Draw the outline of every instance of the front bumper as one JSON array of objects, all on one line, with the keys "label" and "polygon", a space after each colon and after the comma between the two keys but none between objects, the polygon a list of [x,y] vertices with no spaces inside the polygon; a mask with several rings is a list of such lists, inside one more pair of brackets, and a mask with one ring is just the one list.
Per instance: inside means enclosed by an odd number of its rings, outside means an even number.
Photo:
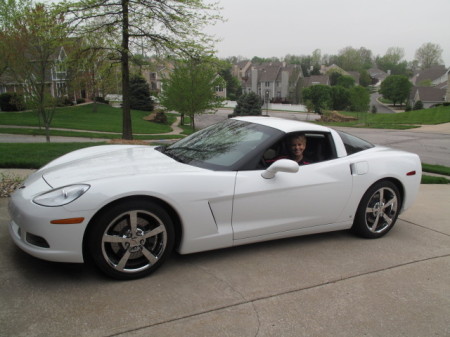
[{"label": "front bumper", "polygon": [[51,224],[51,220],[75,217],[75,213],[69,211],[63,207],[42,207],[22,197],[19,190],[12,195],[9,205],[9,212],[11,219],[9,227],[9,232],[11,237],[17,246],[27,253],[38,258],[45,260],[59,262],[80,263],[84,262],[83,257],[83,241],[84,233],[91,215],[86,212],[76,212],[76,217],[84,217],[84,222],[76,224]]}]

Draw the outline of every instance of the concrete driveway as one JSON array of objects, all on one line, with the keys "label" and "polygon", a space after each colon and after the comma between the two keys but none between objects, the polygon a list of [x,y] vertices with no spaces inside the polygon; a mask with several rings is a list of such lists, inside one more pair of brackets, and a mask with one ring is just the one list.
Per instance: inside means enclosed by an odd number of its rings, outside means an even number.
[{"label": "concrete driveway", "polygon": [[413,207],[402,215],[393,230],[384,238],[377,240],[366,240],[355,237],[346,231],[269,242],[184,256],[174,254],[161,269],[151,276],[140,280],[124,282],[113,281],[100,275],[91,266],[53,263],[38,260],[21,252],[9,238],[8,230],[7,199],[0,199],[0,283],[0,336],[193,336],[450,336],[450,203],[450,186],[436,185],[422,185],[418,200]]}]

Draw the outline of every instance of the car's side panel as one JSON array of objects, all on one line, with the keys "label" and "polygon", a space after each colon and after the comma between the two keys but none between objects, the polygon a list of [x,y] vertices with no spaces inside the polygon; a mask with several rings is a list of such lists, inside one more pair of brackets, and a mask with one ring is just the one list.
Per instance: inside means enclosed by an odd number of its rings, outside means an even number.
[{"label": "car's side panel", "polygon": [[334,223],[343,218],[348,219],[348,215],[342,216],[342,210],[346,208],[352,187],[352,178],[348,162],[345,158],[341,158],[324,162],[302,166],[297,173],[290,173],[278,172],[273,179],[265,179],[261,177],[261,171],[244,171],[238,173],[236,184],[236,192],[233,207],[233,217],[232,221],[235,241],[243,239]]},{"label": "car's side panel", "polygon": [[[179,174],[160,174],[144,175],[138,180],[132,177],[124,177],[119,186],[105,180],[97,182],[89,191],[92,198],[90,206],[96,209],[100,209],[117,200],[133,196],[146,196],[160,199],[172,207],[180,217],[183,232],[179,250],[182,254],[232,246],[231,215],[236,173],[232,172],[201,170],[203,172],[194,172]],[[73,202],[70,206],[76,208],[82,208],[88,205],[80,205],[83,200]],[[102,205],[96,205],[92,200],[103,200]],[[85,203],[90,201],[84,199]]]},{"label": "car's side panel", "polygon": [[[352,209],[343,210],[348,213],[356,214],[356,209],[362,197],[369,187],[379,180],[387,179],[398,181],[401,185],[400,189],[404,191],[404,195],[402,204],[401,213],[405,210],[412,204],[416,197],[419,189],[422,171],[419,157],[415,154],[390,149],[381,147],[376,147],[355,154],[347,157],[352,169],[352,174],[354,183],[354,187],[348,207],[354,207]],[[415,174],[410,173],[415,171]]]}]

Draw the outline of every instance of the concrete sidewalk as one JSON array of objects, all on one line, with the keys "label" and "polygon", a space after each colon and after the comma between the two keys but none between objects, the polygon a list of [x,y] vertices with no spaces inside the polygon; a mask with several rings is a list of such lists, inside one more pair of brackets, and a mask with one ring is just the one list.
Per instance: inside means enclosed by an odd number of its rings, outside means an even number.
[{"label": "concrete sidewalk", "polygon": [[89,266],[52,263],[38,260],[21,252],[11,241],[8,234],[7,199],[0,199],[0,283],[0,336],[193,336],[450,336],[450,214],[450,186],[438,185],[422,185],[418,200],[411,209],[401,215],[394,229],[384,238],[377,240],[366,240],[355,237],[347,232],[338,232],[269,242],[184,256],[174,254],[160,270],[150,277],[134,281],[119,282],[104,278]]}]

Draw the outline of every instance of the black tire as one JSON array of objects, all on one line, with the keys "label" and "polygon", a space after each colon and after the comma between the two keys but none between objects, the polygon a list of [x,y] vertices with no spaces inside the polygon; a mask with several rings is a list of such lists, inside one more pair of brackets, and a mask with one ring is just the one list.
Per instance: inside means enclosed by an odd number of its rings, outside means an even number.
[{"label": "black tire", "polygon": [[128,200],[106,210],[94,219],[87,238],[87,246],[90,256],[97,267],[104,273],[113,278],[122,280],[137,279],[148,275],[155,271],[164,261],[171,252],[174,245],[174,228],[171,218],[163,208],[156,204],[145,200]]},{"label": "black tire", "polygon": [[379,181],[370,187],[363,196],[358,207],[354,222],[352,228],[353,232],[362,237],[369,238],[378,238],[383,236],[392,229],[398,217],[402,201],[397,187],[391,181]]}]

